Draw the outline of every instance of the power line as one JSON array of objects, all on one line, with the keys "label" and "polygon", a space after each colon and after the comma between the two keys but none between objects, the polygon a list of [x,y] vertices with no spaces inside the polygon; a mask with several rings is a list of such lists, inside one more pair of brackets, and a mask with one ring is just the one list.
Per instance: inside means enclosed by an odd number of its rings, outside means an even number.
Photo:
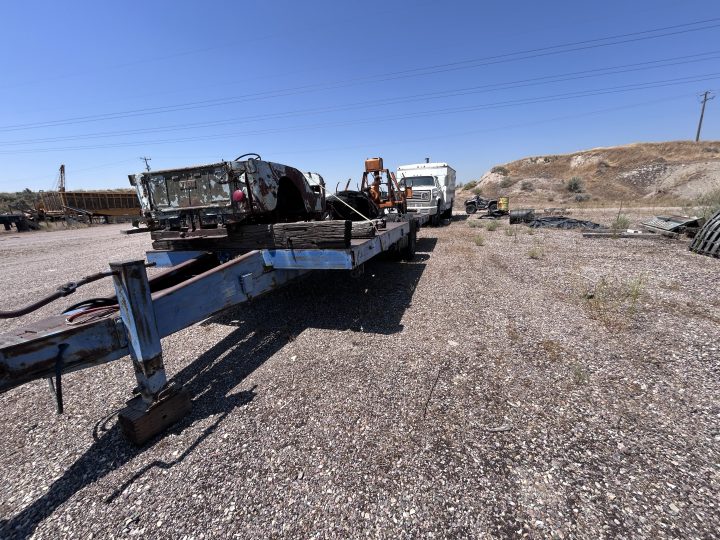
[{"label": "power line", "polygon": [[617,45],[712,29],[720,26],[720,18],[712,18],[697,21],[625,34],[618,34],[605,37],[525,50],[485,57],[447,63],[345,80],[332,83],[308,85],[292,88],[260,92],[231,97],[197,101],[165,106],[74,117],[58,120],[0,126],[0,131],[13,131],[110,120],[219,106],[260,99],[268,99],[328,89],[336,89],[363,83],[374,83],[473,68],[546,56]]},{"label": "power line", "polygon": [[[687,99],[688,94],[680,94],[673,96],[652,100],[644,100],[640,102],[613,107],[597,109],[581,113],[559,116],[533,121],[459,132],[454,132],[403,140],[392,139],[392,141],[380,143],[384,147],[439,139],[443,139],[494,132],[524,128],[555,122],[580,118],[624,110],[650,106],[660,103]],[[295,155],[299,154],[306,155],[316,153],[322,153],[369,148],[376,148],[379,143],[374,142],[370,144],[365,144],[336,147],[294,150],[287,152],[278,151],[275,155]],[[101,166],[84,168],[79,170],[89,170],[107,166],[113,164],[108,164]],[[182,155],[183,159],[197,160],[202,158],[195,156],[191,158]],[[124,160],[115,164],[130,162],[135,160]],[[215,158],[207,157],[201,159],[217,159]],[[169,156],[163,157],[170,160]],[[21,182],[26,180],[16,180]]]},{"label": "power line", "polygon": [[704,114],[707,101],[714,99],[715,95],[711,95],[711,91],[705,91],[702,98],[702,102],[701,113],[697,130],[695,141],[699,142],[701,131]]},{"label": "power line", "polygon": [[156,133],[171,132],[233,124],[234,125],[253,122],[359,109],[404,103],[456,97],[475,94],[571,81],[603,76],[642,71],[718,59],[720,56],[709,56],[720,52],[716,50],[677,57],[614,66],[505,82],[494,83],[471,87],[359,102],[335,107],[327,107],[304,109],[212,121],[176,125],[71,135],[10,141],[0,141],[0,146],[18,146],[32,144],[107,138],[144,133]]},{"label": "power line", "polygon": [[110,144],[102,144],[48,148],[23,149],[12,151],[0,151],[0,154],[15,154],[117,148],[177,143],[234,138],[239,136],[262,135],[283,132],[321,128],[334,127],[392,121],[431,116],[462,113],[484,110],[546,103],[550,102],[651,89],[699,82],[720,79],[720,72],[695,76],[685,77],[649,82],[629,84],[592,90],[580,91],[544,96],[469,106],[445,108],[371,118],[353,121],[343,121],[291,127],[286,126],[263,130],[238,132],[201,136],[179,138],[129,142]]},{"label": "power line", "polygon": [[383,147],[441,139],[456,137],[464,137],[471,135],[523,128],[559,121],[587,117],[622,110],[633,109],[665,102],[687,99],[687,93],[654,100],[645,100],[636,103],[613,107],[598,109],[581,113],[560,116],[533,121],[459,132],[453,132],[448,134],[434,135],[402,140],[378,143],[374,142],[370,145],[358,145],[317,149],[305,149],[288,152],[277,152],[278,155],[285,155],[335,152],[342,150],[365,148],[376,148],[380,143]]}]

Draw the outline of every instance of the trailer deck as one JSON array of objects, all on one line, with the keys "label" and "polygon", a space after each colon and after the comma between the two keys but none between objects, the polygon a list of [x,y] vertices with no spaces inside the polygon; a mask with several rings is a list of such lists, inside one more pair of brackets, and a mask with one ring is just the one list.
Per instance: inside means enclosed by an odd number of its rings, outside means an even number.
[{"label": "trailer deck", "polygon": [[[418,221],[410,221],[390,223],[373,238],[352,240],[348,249],[271,249],[256,250],[222,263],[214,253],[191,251],[151,251],[147,253],[148,264],[143,259],[112,263],[107,276],[114,280],[116,296],[93,301],[0,337],[0,392],[40,378],[48,379],[57,401],[59,413],[63,411],[62,378],[64,374],[113,361],[129,354],[132,359],[138,385],[134,397],[119,417],[124,432],[134,443],[141,444],[180,418],[190,405],[188,396],[182,390],[169,385],[164,368],[160,339],[201,321],[218,312],[247,301],[278,288],[311,270],[360,270],[365,262],[383,252],[395,251],[407,258],[413,255]],[[146,269],[150,264],[171,268],[149,280]]]}]

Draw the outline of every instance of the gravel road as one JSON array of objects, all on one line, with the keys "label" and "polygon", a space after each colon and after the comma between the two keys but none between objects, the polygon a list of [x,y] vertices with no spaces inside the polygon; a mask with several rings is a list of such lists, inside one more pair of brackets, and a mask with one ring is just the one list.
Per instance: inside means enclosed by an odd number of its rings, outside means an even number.
[{"label": "gravel road", "polygon": [[[66,414],[58,417],[44,380],[0,395],[0,420],[3,430],[0,448],[0,538],[356,538],[480,538],[712,538],[720,528],[720,261],[689,253],[685,241],[585,239],[576,231],[535,230],[504,224],[488,231],[476,217],[457,216],[449,226],[421,229],[416,262],[377,261],[356,279],[339,272],[319,272],[249,304],[220,314],[163,340],[167,373],[193,395],[193,412],[168,432],[138,450],[121,438],[116,416],[135,384],[128,360],[68,375],[64,380]],[[120,236],[121,225],[45,233],[0,233],[1,309],[18,306],[64,282],[107,268],[107,261],[141,257],[151,242],[146,235]],[[110,292],[110,281],[90,285],[64,303]],[[590,211],[572,216],[610,222],[612,211]],[[55,304],[22,320],[28,322],[57,311]],[[20,323],[4,321],[3,330]]]}]

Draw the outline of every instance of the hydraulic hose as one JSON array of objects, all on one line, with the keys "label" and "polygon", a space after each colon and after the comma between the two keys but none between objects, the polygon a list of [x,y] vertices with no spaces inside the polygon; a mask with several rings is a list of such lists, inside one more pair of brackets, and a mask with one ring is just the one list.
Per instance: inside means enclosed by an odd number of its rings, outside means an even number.
[{"label": "hydraulic hose", "polygon": [[18,309],[7,311],[0,311],[0,319],[6,319],[19,317],[32,312],[58,299],[72,294],[80,287],[86,284],[108,277],[112,276],[115,272],[107,271],[87,276],[75,282],[68,282],[58,287],[55,292],[33,303]]}]

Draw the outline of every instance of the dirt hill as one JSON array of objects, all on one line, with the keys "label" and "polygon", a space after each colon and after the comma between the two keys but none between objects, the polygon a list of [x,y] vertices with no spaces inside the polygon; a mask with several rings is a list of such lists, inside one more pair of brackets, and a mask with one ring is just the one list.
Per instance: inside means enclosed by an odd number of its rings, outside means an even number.
[{"label": "dirt hill", "polygon": [[663,201],[681,204],[692,202],[711,192],[720,190],[720,141],[704,142],[677,141],[658,143],[639,143],[622,146],[591,149],[570,154],[529,157],[494,167],[475,183],[471,183],[466,187],[478,189],[485,195],[507,195],[516,200],[571,202],[595,201],[599,202],[616,201],[653,203]]}]

